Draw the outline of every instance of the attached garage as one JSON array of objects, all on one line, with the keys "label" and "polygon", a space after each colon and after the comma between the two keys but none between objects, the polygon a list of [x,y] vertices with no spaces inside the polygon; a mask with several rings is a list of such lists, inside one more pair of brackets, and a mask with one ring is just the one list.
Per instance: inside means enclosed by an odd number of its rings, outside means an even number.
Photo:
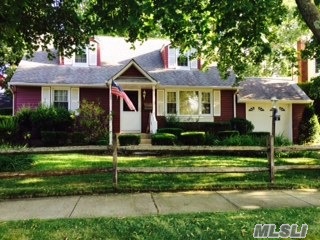
[{"label": "attached garage", "polygon": [[[271,132],[272,124],[272,106],[271,102],[265,103],[267,102],[262,102],[258,103],[246,103],[246,118],[253,123],[254,127],[254,131],[266,131]],[[276,121],[276,135],[282,135],[292,140],[292,120],[291,116],[292,116],[291,104],[286,104],[280,103],[282,104],[277,104],[278,112],[280,116],[280,121]]]},{"label": "attached garage", "polygon": [[244,103],[246,111],[246,119],[252,122],[254,126],[254,131],[264,131],[271,132],[272,124],[272,105],[271,98],[275,96],[278,100],[276,106],[278,110],[278,114],[280,115],[280,120],[276,122],[276,135],[282,135],[293,141],[295,140],[294,136],[298,135],[298,133],[294,133],[292,129],[298,130],[298,122],[292,120],[294,119],[293,112],[293,105],[300,105],[304,106],[313,102],[297,85],[294,81],[285,79],[271,78],[251,78],[253,79],[248,79],[240,84],[241,88],[238,93],[237,100],[238,98],[238,103]]}]

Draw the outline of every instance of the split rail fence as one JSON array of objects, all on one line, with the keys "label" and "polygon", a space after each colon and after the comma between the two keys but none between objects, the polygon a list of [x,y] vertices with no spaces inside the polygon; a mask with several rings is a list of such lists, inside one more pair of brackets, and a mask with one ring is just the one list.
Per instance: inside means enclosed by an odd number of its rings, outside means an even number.
[{"label": "split rail fence", "polygon": [[[216,173],[220,174],[227,173],[244,173],[269,172],[269,183],[275,183],[275,173],[279,171],[300,170],[320,170],[320,165],[289,165],[275,166],[275,153],[282,152],[318,151],[320,151],[320,145],[316,146],[302,146],[298,145],[279,147],[274,146],[272,137],[271,135],[268,143],[265,147],[253,146],[142,146],[118,146],[115,140],[113,146],[90,146],[68,147],[38,148],[30,148],[15,150],[2,150],[1,154],[11,155],[16,154],[60,153],[85,152],[112,152],[113,158],[113,168],[88,169],[47,172],[31,173],[0,173],[0,178],[15,178],[56,176],[89,174],[102,173],[113,173],[113,188],[118,189],[118,175],[131,173],[150,174],[178,174],[182,173],[193,174],[199,174]],[[180,155],[181,153],[186,154],[227,154],[231,152],[239,152],[265,153],[268,160],[267,166],[263,167],[118,167],[118,153],[138,153],[136,152],[156,154],[169,153]]]}]

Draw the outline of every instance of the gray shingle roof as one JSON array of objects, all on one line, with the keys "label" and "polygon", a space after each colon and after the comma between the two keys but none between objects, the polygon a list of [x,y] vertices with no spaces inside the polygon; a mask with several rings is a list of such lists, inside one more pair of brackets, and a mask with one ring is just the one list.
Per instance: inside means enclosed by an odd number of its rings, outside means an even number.
[{"label": "gray shingle roof", "polygon": [[309,102],[313,102],[301,89],[294,81],[283,79],[254,78],[250,78],[240,83],[240,87],[243,87],[239,91],[238,98],[240,102],[244,102],[254,100],[269,101],[273,97],[277,97],[277,99],[284,101]]},{"label": "gray shingle roof", "polygon": [[26,85],[30,84],[37,85],[52,84],[87,85],[99,85],[104,86],[107,80],[117,73],[127,64],[133,59],[155,80],[164,86],[178,86],[217,87],[231,87],[235,80],[234,74],[226,80],[222,80],[216,67],[212,67],[208,71],[204,72],[197,70],[182,70],[164,69],[160,51],[163,46],[169,44],[168,40],[158,39],[151,39],[142,44],[136,43],[134,50],[131,43],[127,43],[124,38],[108,37],[99,36],[95,38],[100,43],[101,66],[79,67],[64,65],[58,65],[58,59],[48,60],[45,52],[36,52],[33,58],[28,60],[24,59],[20,63],[18,68],[11,81],[11,85]]}]

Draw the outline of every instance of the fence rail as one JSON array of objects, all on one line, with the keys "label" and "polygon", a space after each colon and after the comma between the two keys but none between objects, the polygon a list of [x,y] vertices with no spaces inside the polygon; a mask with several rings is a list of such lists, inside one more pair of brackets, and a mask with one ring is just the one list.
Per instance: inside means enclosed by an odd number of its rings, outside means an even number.
[{"label": "fence rail", "polygon": [[[82,153],[95,152],[108,152],[113,154],[113,168],[87,169],[72,170],[58,171],[50,171],[34,173],[0,173],[0,179],[9,178],[47,177],[54,176],[79,175],[85,174],[108,173],[113,173],[113,184],[116,189],[118,185],[118,175],[119,173],[164,174],[177,174],[186,173],[190,174],[223,173],[244,173],[265,172],[269,172],[270,181],[272,184],[275,180],[275,174],[277,171],[300,170],[320,170],[320,165],[289,165],[275,166],[274,157],[274,153],[287,152],[314,151],[320,151],[320,145],[314,146],[302,146],[298,145],[281,147],[274,147],[271,137],[267,147],[247,146],[117,146],[116,140],[114,146],[85,146],[38,148],[25,148],[10,150],[1,150],[0,155],[29,154],[61,153],[84,152]],[[134,152],[161,153],[219,153],[242,152],[259,152],[266,153],[268,160],[268,166],[264,167],[118,167],[118,153],[132,153]]]}]

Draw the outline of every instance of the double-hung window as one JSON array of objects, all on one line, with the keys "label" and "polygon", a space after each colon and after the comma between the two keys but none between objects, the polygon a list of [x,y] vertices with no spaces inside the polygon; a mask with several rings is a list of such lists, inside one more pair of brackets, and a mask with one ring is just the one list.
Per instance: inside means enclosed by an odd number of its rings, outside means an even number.
[{"label": "double-hung window", "polygon": [[177,112],[177,103],[176,92],[168,92],[167,95],[167,113],[170,114],[176,114]]},{"label": "double-hung window", "polygon": [[56,107],[68,109],[69,105],[68,98],[68,90],[54,90],[53,92],[54,96],[53,103],[54,107]]},{"label": "double-hung window", "polygon": [[87,48],[82,49],[81,51],[76,53],[75,55],[74,64],[80,66],[87,66],[88,64],[88,59]]}]

